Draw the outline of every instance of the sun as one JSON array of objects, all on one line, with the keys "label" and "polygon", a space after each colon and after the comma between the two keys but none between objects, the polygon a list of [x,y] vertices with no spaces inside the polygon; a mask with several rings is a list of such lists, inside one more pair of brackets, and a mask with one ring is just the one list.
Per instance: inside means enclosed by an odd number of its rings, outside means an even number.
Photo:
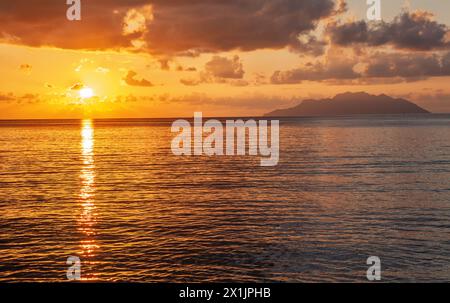
[{"label": "sun", "polygon": [[80,98],[85,99],[86,99],[90,98],[94,96],[94,92],[92,88],[88,87],[86,87],[79,90],[79,94]]}]

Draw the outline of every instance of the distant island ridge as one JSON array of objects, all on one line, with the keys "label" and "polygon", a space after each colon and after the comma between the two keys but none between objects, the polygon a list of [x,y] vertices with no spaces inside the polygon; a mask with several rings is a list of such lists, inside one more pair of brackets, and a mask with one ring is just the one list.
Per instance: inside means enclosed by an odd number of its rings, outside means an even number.
[{"label": "distant island ridge", "polygon": [[298,105],[292,108],[275,110],[264,115],[271,117],[287,117],[310,116],[330,116],[384,114],[429,114],[430,112],[407,100],[400,98],[393,98],[384,94],[378,95],[373,95],[363,92],[352,93],[348,92],[347,93],[339,94],[333,98],[329,98],[316,100],[312,99],[304,100]]}]

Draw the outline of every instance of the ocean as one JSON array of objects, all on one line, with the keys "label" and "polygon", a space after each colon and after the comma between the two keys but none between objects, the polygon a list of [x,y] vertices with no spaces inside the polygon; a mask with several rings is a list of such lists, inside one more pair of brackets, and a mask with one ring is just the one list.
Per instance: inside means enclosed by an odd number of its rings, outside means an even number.
[{"label": "ocean", "polygon": [[175,119],[45,120],[0,120],[0,281],[66,281],[67,259],[71,255],[81,258],[81,279],[91,281],[176,282],[366,282],[367,260],[372,255],[380,258],[383,282],[450,282],[450,115],[408,115],[404,116],[365,116],[326,118],[283,118],[280,122],[280,157],[277,167],[260,167],[260,156],[201,156],[177,157],[172,154],[170,125]]}]

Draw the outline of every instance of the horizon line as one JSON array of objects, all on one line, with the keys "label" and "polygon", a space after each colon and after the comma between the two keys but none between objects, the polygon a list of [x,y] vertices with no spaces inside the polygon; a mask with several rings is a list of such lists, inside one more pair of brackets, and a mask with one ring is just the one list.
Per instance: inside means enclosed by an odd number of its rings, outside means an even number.
[{"label": "horizon line", "polygon": [[[432,112],[428,113],[411,113],[389,114],[360,114],[338,115],[331,115],[309,116],[267,116],[263,115],[247,116],[235,116],[231,115],[227,116],[203,116],[202,119],[219,119],[232,118],[237,119],[260,118],[272,118],[270,119],[279,118],[285,119],[300,118],[322,118],[357,117],[364,117],[387,116],[403,116],[434,115],[450,115],[450,112]],[[194,116],[187,117],[183,117],[121,117],[99,118],[32,118],[10,118],[12,119],[4,118],[0,118],[0,121],[44,121],[53,120],[70,121],[99,120],[97,121],[106,120],[155,120],[162,119],[160,120],[183,119],[194,119]]]}]

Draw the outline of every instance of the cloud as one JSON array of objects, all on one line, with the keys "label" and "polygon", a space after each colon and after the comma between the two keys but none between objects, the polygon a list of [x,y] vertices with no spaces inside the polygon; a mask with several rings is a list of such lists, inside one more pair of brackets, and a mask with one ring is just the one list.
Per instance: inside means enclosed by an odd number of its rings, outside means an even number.
[{"label": "cloud", "polygon": [[334,15],[341,7],[341,1],[331,0],[255,0],[251,1],[233,0],[196,0],[192,1],[172,0],[100,0],[83,2],[82,22],[70,22],[65,18],[67,6],[63,0],[57,5],[54,0],[42,0],[38,1],[0,1],[0,24],[2,24],[2,34],[0,40],[34,46],[51,46],[74,49],[114,49],[132,47],[152,53],[169,55],[180,54],[197,54],[203,52],[217,52],[235,50],[280,49],[286,47],[301,49],[298,39],[299,35],[313,31],[320,20]]},{"label": "cloud", "polygon": [[17,99],[19,103],[21,102],[32,103],[36,103],[41,101],[40,98],[39,94],[37,94],[27,93],[17,98]]},{"label": "cloud", "polygon": [[193,67],[184,67],[180,65],[178,65],[176,70],[178,71],[189,72],[193,72],[197,71],[197,68]]},{"label": "cloud", "polygon": [[80,90],[85,86],[81,83],[77,83],[73,84],[70,88],[70,90],[74,90],[76,91]]},{"label": "cloud", "polygon": [[335,53],[329,53],[323,61],[309,62],[300,67],[284,71],[278,71],[274,72],[271,78],[271,83],[276,84],[295,84],[304,81],[327,81],[336,84],[390,84],[402,82],[411,82],[426,79],[432,77],[445,77],[450,76],[450,52],[439,54],[392,52],[375,52],[363,53],[360,57],[354,56],[348,57],[339,52]]},{"label": "cloud", "polygon": [[181,83],[187,86],[196,86],[202,83],[203,83],[201,79],[199,78],[191,78],[187,79],[181,79],[180,82]]},{"label": "cloud", "polygon": [[238,80],[228,81],[228,82],[231,86],[240,87],[244,87],[249,85],[250,83],[248,81],[241,79],[236,79]]},{"label": "cloud", "polygon": [[245,94],[229,97],[214,97],[204,93],[192,93],[190,94],[175,96],[167,94],[146,96],[144,97],[139,97],[139,100],[148,102],[175,105],[188,105],[194,107],[212,106],[216,107],[225,108],[248,109],[255,113],[263,113],[271,109],[284,106],[292,106],[298,103],[303,98],[299,97],[273,96],[262,94]]},{"label": "cloud", "polygon": [[276,84],[293,84],[298,83],[302,81],[320,81],[332,79],[357,79],[360,75],[354,71],[353,66],[348,64],[344,61],[339,62],[334,62],[309,64],[304,68],[299,68],[286,71],[275,71],[271,78],[271,83]]},{"label": "cloud", "polygon": [[301,34],[315,29],[317,21],[333,14],[335,9],[335,0],[276,0],[268,1],[260,0],[248,1],[230,0],[226,1],[218,0],[214,1],[200,0],[187,2],[163,0],[154,2],[154,9],[155,17],[146,36],[150,49],[157,52],[170,53],[178,53],[194,50],[216,52],[233,50],[237,49],[247,51],[266,48],[278,49],[286,47],[298,47],[299,43],[297,37]]},{"label": "cloud", "polygon": [[364,72],[365,77],[378,77],[383,78],[387,77],[418,78],[438,77],[445,76],[450,76],[450,52],[445,53],[443,56],[436,54],[427,55],[423,54],[383,53],[376,53],[367,59],[367,66]]},{"label": "cloud", "polygon": [[335,22],[328,25],[326,30],[333,43],[343,46],[347,46],[355,44],[363,44],[369,46],[375,46],[390,45],[399,49],[406,49],[420,51],[426,51],[436,49],[450,49],[450,44],[447,38],[450,31],[447,25],[439,23],[433,20],[433,16],[430,12],[419,11],[411,12],[405,11],[394,18],[392,22],[370,23],[370,24],[365,21],[355,21],[344,23],[339,23]]},{"label": "cloud", "polygon": [[275,71],[271,78],[271,84],[295,84],[304,81],[321,81],[333,79],[355,79],[360,77],[361,75],[354,69],[357,63],[356,59],[345,56],[341,51],[331,50],[323,61],[308,62],[301,67],[285,71]]},{"label": "cloud", "polygon": [[19,67],[20,70],[23,71],[28,74],[31,73],[32,69],[32,66],[29,64],[21,64]]},{"label": "cloud", "polygon": [[4,93],[0,92],[0,102],[4,102],[11,103],[11,102],[18,103],[28,103],[30,104],[40,102],[41,100],[40,96],[38,94],[34,94],[28,93],[21,95],[16,95],[12,93]]},{"label": "cloud", "polygon": [[268,83],[266,75],[265,75],[261,73],[254,73],[253,78],[253,84],[256,85],[264,85],[268,84]]},{"label": "cloud", "polygon": [[139,80],[135,78],[137,75],[138,74],[134,71],[130,70],[127,74],[123,79],[128,85],[133,86],[150,87],[154,85],[149,81],[143,78]]},{"label": "cloud", "polygon": [[164,58],[159,60],[160,67],[161,69],[166,71],[170,70],[170,60],[168,58]]},{"label": "cloud", "polygon": [[435,113],[450,113],[450,92],[441,89],[435,90],[431,90],[425,89],[424,91],[418,92],[413,92],[406,94],[400,95],[399,97],[411,100],[415,103],[422,107],[430,110]]},{"label": "cloud", "polygon": [[[82,4],[82,22],[71,22],[66,19],[66,11],[68,7],[65,1],[60,1],[56,4],[54,0],[42,0],[38,1],[0,1],[0,22],[2,26],[2,36],[4,41],[7,37],[14,37],[14,40],[9,39],[8,43],[24,44],[31,46],[52,46],[73,49],[104,49],[112,47],[124,47],[130,44],[130,37],[122,36],[122,21],[129,8],[145,1],[124,1],[112,0],[86,1]],[[119,9],[120,14],[113,14],[111,8]],[[107,6],[111,3],[112,7]]]},{"label": "cloud", "polygon": [[239,56],[235,56],[230,59],[223,57],[218,56],[214,56],[210,61],[206,63],[205,67],[205,71],[213,77],[229,79],[242,79],[244,75],[243,66],[239,58]]},{"label": "cloud", "polygon": [[147,30],[147,22],[153,20],[153,13],[151,5],[146,5],[139,9],[135,9],[135,8],[128,10],[123,20],[123,26],[122,30],[124,35],[141,34],[145,33]]},{"label": "cloud", "polygon": [[234,86],[247,86],[249,83],[243,79],[245,73],[241,59],[237,55],[230,58],[217,56],[213,56],[211,60],[206,63],[203,71],[199,72],[196,78],[185,79],[181,79],[180,82],[185,85],[189,86],[193,86],[198,85],[204,83],[226,83],[230,84]]},{"label": "cloud", "polygon": [[125,96],[121,95],[114,97],[114,98],[113,102],[120,103],[125,103],[136,102],[140,99],[139,98],[131,94]]},{"label": "cloud", "polygon": [[321,39],[311,34],[307,34],[305,35],[301,35],[297,37],[298,39],[296,40],[289,46],[290,50],[302,54],[300,55],[318,56],[322,55],[325,51],[329,43],[323,39]]},{"label": "cloud", "polygon": [[13,101],[15,100],[15,96],[11,93],[0,93],[0,101],[4,102],[2,101],[8,102]]}]

